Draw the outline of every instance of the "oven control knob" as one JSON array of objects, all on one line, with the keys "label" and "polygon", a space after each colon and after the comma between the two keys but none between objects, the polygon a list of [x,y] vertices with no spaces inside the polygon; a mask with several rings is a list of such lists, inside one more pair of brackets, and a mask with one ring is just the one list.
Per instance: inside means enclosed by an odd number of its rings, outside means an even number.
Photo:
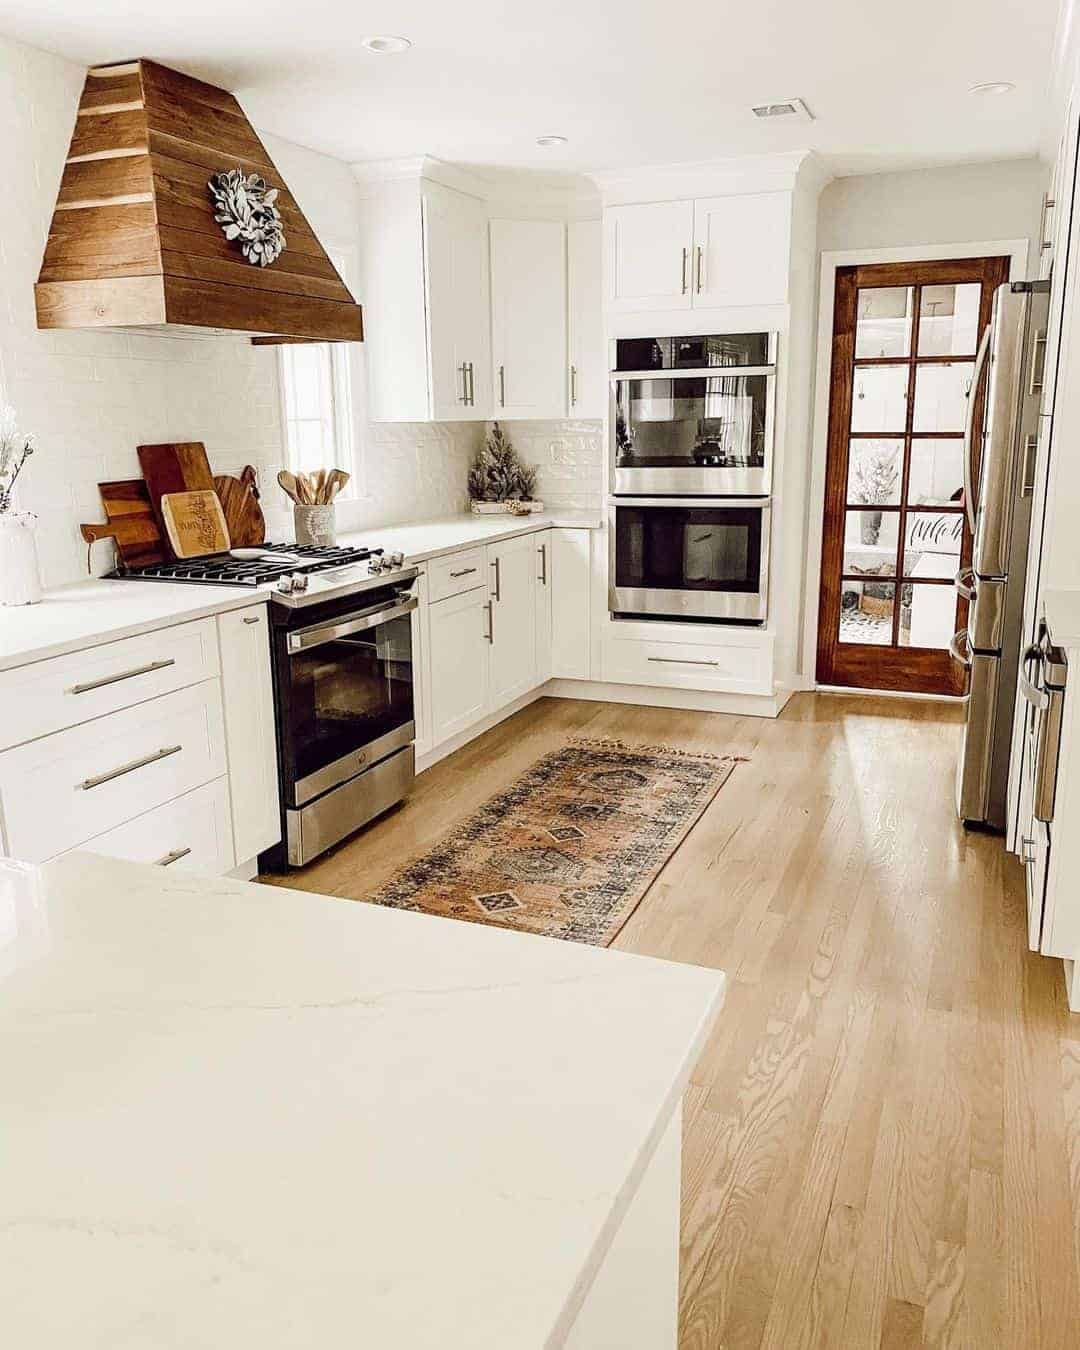
[{"label": "oven control knob", "polygon": [[307,574],[301,573],[293,573],[291,579],[293,593],[302,593],[307,591],[308,587],[308,578]]},{"label": "oven control knob", "polygon": [[372,557],[369,561],[368,566],[369,574],[376,575],[381,572],[381,561],[379,557]]},{"label": "oven control knob", "polygon": [[393,568],[401,568],[404,564],[404,553],[399,551],[389,554],[389,562]]},{"label": "oven control knob", "polygon": [[278,578],[276,584],[276,588],[280,593],[287,594],[291,594],[294,588],[293,583],[293,576],[286,574]]}]

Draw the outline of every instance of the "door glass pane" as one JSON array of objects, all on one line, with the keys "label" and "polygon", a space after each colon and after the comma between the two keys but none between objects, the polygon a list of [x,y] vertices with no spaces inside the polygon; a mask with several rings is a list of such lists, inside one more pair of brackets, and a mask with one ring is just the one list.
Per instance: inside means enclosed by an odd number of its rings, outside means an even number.
[{"label": "door glass pane", "polygon": [[907,516],[905,532],[904,576],[920,578],[954,578],[959,569],[964,520],[963,513],[912,512]]},{"label": "door glass pane", "polygon": [[854,372],[854,385],[852,397],[852,430],[857,432],[890,433],[903,433],[906,425],[906,398],[908,378],[908,366],[857,367]]},{"label": "door glass pane", "polygon": [[978,323],[981,298],[981,286],[978,282],[955,285],[928,285],[922,287],[919,310],[920,317],[918,351],[919,356],[960,354],[973,356],[978,346]]},{"label": "door glass pane", "polygon": [[946,649],[956,629],[957,596],[953,587],[905,583],[901,589],[901,611],[898,641],[900,646]]},{"label": "door glass pane", "polygon": [[846,513],[843,573],[864,576],[895,576],[899,521],[899,513],[864,510],[850,510]]},{"label": "door glass pane", "polygon": [[917,432],[963,432],[967,406],[967,394],[973,372],[973,362],[951,362],[944,364],[921,365],[917,369],[916,376],[913,430]]},{"label": "door glass pane", "polygon": [[895,583],[851,581],[842,582],[838,640],[843,643],[891,645],[895,588]]},{"label": "door glass pane", "polygon": [[910,463],[908,505],[944,505],[961,502],[962,496],[962,469],[963,441],[959,439],[926,439],[912,441]]},{"label": "door glass pane", "polygon": [[858,290],[855,358],[907,357],[910,353],[911,317],[912,313],[912,287],[879,287]]},{"label": "door glass pane", "polygon": [[847,498],[850,504],[900,504],[904,443],[902,439],[860,439],[850,441]]}]

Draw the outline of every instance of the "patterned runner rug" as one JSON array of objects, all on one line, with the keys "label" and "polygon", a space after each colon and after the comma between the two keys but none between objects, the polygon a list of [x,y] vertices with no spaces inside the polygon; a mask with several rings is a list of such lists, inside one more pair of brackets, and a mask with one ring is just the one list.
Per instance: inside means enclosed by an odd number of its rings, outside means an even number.
[{"label": "patterned runner rug", "polygon": [[601,946],[610,944],[638,905],[647,889],[729,776],[738,760],[665,747],[626,745],[617,741],[577,738],[543,757],[515,781],[365,899],[369,902],[494,925]]}]

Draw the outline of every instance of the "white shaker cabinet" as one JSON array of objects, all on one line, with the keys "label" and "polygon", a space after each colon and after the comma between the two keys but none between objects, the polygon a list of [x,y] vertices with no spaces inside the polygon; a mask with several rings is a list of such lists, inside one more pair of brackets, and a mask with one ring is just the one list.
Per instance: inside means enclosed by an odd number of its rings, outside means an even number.
[{"label": "white shaker cabinet", "polygon": [[550,419],[565,416],[567,401],[567,325],[565,224],[561,221],[506,219],[490,220],[492,366],[494,417],[502,419]]},{"label": "white shaker cabinet", "polygon": [[236,862],[243,863],[278,842],[281,837],[274,706],[269,641],[269,617],[266,607],[230,611],[217,617],[220,648],[222,693]]},{"label": "white shaker cabinet", "polygon": [[607,412],[607,365],[602,316],[602,226],[599,220],[572,221],[567,228],[570,366],[569,377],[569,410],[572,417],[602,419]]},{"label": "white shaker cabinet", "polygon": [[429,604],[428,619],[432,736],[433,744],[438,745],[465,730],[486,714],[489,703],[489,653],[493,599],[484,586]]},{"label": "white shaker cabinet", "polygon": [[605,212],[605,303],[611,313],[687,309],[691,307],[690,270],[694,225],[694,203],[690,201],[670,201],[609,207]]},{"label": "white shaker cabinet", "polygon": [[533,533],[488,546],[487,552],[489,571],[491,610],[491,648],[490,701],[492,708],[502,707],[533,688],[537,682],[536,619],[537,591],[537,540]]},{"label": "white shaker cabinet", "polygon": [[696,200],[694,204],[694,248],[692,272],[692,302],[694,307],[718,308],[735,306],[783,304],[787,302],[790,261],[791,194],[787,192],[762,192]]},{"label": "white shaker cabinet", "polygon": [[538,685],[548,680],[552,673],[553,548],[553,540],[558,531],[550,528],[530,536],[535,550],[535,627],[536,661],[533,684]]},{"label": "white shaker cabinet", "polygon": [[431,416],[436,420],[483,420],[491,415],[488,246],[486,214],[481,201],[433,185],[423,196],[424,254],[427,296]]},{"label": "white shaker cabinet", "polygon": [[552,555],[550,561],[551,585],[551,654],[550,674],[557,678],[588,679],[590,674],[589,648],[590,644],[590,603],[592,579],[590,563],[591,532],[586,529],[559,528],[552,531]]}]

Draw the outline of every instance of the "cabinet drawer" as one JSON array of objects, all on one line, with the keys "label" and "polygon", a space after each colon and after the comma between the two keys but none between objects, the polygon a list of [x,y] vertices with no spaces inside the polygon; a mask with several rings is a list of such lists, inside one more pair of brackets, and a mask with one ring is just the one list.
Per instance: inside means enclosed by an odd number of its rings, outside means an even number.
[{"label": "cabinet drawer", "polygon": [[430,604],[486,585],[485,550],[482,546],[435,559],[428,563],[428,597]]},{"label": "cabinet drawer", "polygon": [[219,682],[211,680],[0,753],[0,797],[8,854],[26,861],[38,863],[72,848],[226,773]]},{"label": "cabinet drawer", "polygon": [[71,727],[217,675],[219,667],[214,619],[206,619],[162,629],[45,660],[0,673],[0,749]]},{"label": "cabinet drawer", "polygon": [[772,694],[766,650],[757,646],[730,646],[627,640],[607,640],[603,653],[603,679],[610,682],[662,686],[703,691]]},{"label": "cabinet drawer", "polygon": [[80,849],[130,861],[155,864],[212,875],[223,875],[234,866],[227,778],[219,778],[80,845]]}]

